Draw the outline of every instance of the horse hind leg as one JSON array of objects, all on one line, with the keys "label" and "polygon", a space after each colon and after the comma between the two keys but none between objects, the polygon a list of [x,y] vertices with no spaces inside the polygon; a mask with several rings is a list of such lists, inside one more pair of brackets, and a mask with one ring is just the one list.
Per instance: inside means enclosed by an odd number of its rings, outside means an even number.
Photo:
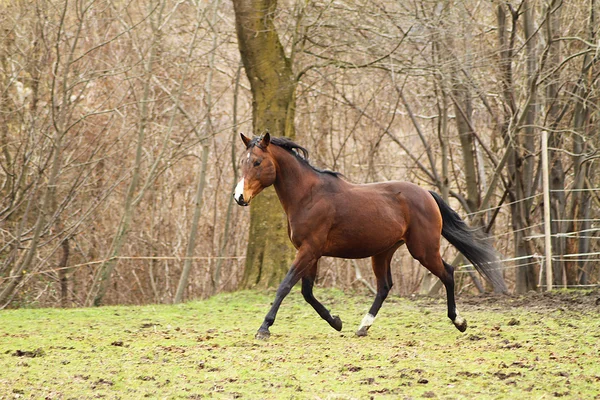
[{"label": "horse hind leg", "polygon": [[356,333],[357,336],[367,336],[367,332],[372,325],[384,301],[387,297],[393,285],[391,273],[391,259],[397,247],[390,252],[378,255],[372,257],[372,267],[376,277],[377,285],[377,292],[373,303],[368,313],[364,316]]},{"label": "horse hind leg", "polygon": [[461,332],[467,331],[467,321],[459,315],[456,308],[455,297],[454,268],[443,260],[439,253],[439,247],[426,249],[420,243],[415,245],[415,242],[407,243],[408,249],[412,256],[416,259],[426,268],[441,280],[445,287],[447,296],[448,317],[453,323],[456,328]]},{"label": "horse hind leg", "polygon": [[454,267],[442,260],[443,265],[446,272],[443,278],[440,277],[446,289],[447,294],[448,312],[448,316],[455,326],[460,332],[465,332],[467,328],[467,321],[460,315],[456,309],[454,287]]},{"label": "horse hind leg", "polygon": [[330,311],[325,308],[314,296],[313,289],[317,274],[317,263],[315,262],[306,276],[302,277],[302,287],[301,291],[304,298],[324,320],[328,322],[331,327],[338,331],[342,330],[343,323],[339,316],[330,314]]},{"label": "horse hind leg", "polygon": [[447,296],[448,317],[453,323],[456,328],[461,332],[465,332],[467,328],[467,323],[466,319],[460,316],[456,308],[455,297],[454,269],[451,265],[447,263],[438,255],[434,260],[426,263],[420,260],[421,264],[428,269],[441,280],[445,287]]}]

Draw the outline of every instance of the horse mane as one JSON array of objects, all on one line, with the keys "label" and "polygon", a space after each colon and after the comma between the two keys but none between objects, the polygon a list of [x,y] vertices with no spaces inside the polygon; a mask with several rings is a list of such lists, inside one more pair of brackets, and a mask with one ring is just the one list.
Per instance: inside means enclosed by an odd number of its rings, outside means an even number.
[{"label": "horse mane", "polygon": [[[299,145],[288,138],[284,137],[275,137],[271,136],[270,141],[270,145],[275,145],[287,151],[298,159],[302,163],[306,165],[315,171],[321,173],[330,175],[335,177],[339,177],[343,174],[326,169],[321,169],[314,166],[308,161],[309,155],[309,151],[304,147]],[[261,137],[254,137],[248,145],[248,148],[259,145]]]}]

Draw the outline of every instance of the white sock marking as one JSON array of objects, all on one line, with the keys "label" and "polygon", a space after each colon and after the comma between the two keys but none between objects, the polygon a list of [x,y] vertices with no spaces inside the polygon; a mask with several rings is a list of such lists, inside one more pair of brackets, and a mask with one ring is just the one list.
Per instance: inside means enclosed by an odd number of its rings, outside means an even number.
[{"label": "white sock marking", "polygon": [[373,323],[376,317],[369,313],[367,313],[363,318],[359,327],[359,330],[363,328],[372,326]]},{"label": "white sock marking", "polygon": [[455,325],[463,325],[465,321],[465,319],[459,315],[458,311],[456,311],[456,316],[453,322],[454,322]]}]

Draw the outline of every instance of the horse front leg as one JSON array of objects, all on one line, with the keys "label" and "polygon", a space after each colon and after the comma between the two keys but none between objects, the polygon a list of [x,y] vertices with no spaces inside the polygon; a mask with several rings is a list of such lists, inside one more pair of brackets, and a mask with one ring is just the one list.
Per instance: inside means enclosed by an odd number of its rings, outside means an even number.
[{"label": "horse front leg", "polygon": [[311,252],[299,250],[290,269],[283,280],[278,287],[275,298],[269,311],[265,317],[263,322],[256,334],[256,339],[265,340],[270,337],[270,333],[269,328],[273,325],[279,308],[284,298],[288,295],[292,288],[306,273],[312,263],[316,263],[316,257],[313,256]]},{"label": "horse front leg", "polygon": [[338,331],[342,330],[343,323],[339,316],[335,315],[331,315],[330,311],[314,297],[313,290],[314,283],[317,275],[317,261],[309,270],[309,271],[302,279],[302,294],[304,298],[324,320],[328,322],[331,327]]}]

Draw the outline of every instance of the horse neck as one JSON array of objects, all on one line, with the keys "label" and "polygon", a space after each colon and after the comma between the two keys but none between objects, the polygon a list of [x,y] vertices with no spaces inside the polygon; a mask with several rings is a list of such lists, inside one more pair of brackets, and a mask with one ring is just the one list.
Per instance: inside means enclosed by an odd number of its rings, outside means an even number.
[{"label": "horse neck", "polygon": [[273,152],[277,163],[277,175],[274,186],[281,203],[285,211],[288,215],[297,207],[303,207],[305,201],[311,197],[312,193],[312,189],[319,181],[318,173],[308,166],[304,164],[293,155],[283,149],[277,147]]}]

